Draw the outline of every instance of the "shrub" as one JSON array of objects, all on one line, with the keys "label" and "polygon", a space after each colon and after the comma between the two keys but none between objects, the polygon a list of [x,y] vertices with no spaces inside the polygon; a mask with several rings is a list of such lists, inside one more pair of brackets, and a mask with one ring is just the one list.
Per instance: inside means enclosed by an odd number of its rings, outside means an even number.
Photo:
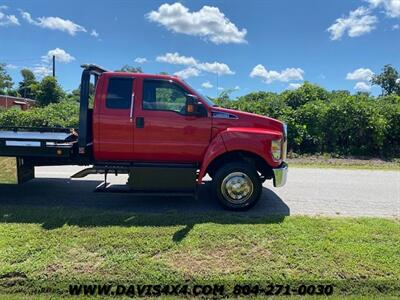
[{"label": "shrub", "polygon": [[286,91],[280,94],[261,92],[250,93],[235,100],[217,99],[216,103],[224,107],[242,110],[280,119],[288,124],[288,135],[289,149],[298,153],[329,153],[341,155],[386,156],[399,156],[400,150],[400,97],[395,95],[375,98],[365,93],[359,93],[353,96],[347,91],[337,91],[329,92],[319,87],[307,83],[295,91]]},{"label": "shrub", "polygon": [[71,102],[63,101],[59,103],[51,104],[43,108],[37,107],[24,111],[14,108],[6,110],[0,111],[0,126],[18,126],[41,127],[54,127],[77,128],[79,121],[79,108],[78,104]]}]

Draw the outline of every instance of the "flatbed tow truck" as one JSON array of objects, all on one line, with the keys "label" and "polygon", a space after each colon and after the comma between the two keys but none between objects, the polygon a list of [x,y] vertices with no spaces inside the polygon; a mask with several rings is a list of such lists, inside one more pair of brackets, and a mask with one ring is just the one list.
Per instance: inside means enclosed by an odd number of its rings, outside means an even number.
[{"label": "flatbed tow truck", "polygon": [[[118,72],[111,72],[92,64],[83,65],[81,81],[79,123],[79,128],[0,127],[0,156],[16,157],[18,183],[21,184],[35,177],[34,166],[80,165],[89,167],[71,176],[79,179],[90,174],[105,174],[105,182],[102,190],[107,192],[107,174],[129,174],[127,185],[129,191],[137,193],[195,193],[198,185],[202,184],[206,173],[211,177],[214,195],[225,208],[233,210],[241,210],[250,208],[259,200],[262,190],[262,182],[271,178],[275,187],[283,186],[286,182],[288,168],[285,162],[287,149],[287,125],[277,120],[253,114],[217,107],[207,98],[200,95],[181,79],[176,76]],[[93,109],[89,107],[89,94],[90,80],[94,77],[95,89]]]}]

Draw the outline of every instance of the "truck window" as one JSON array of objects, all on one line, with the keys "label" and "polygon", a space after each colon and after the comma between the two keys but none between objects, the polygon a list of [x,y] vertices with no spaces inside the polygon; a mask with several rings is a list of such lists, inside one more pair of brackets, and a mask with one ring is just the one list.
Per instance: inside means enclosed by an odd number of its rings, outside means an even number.
[{"label": "truck window", "polygon": [[109,80],[107,92],[106,105],[107,108],[116,109],[129,109],[131,104],[132,91],[133,85],[133,79],[129,78],[110,78]]},{"label": "truck window", "polygon": [[143,100],[142,105],[143,109],[148,110],[155,110],[172,111],[182,113],[185,111],[186,101],[186,92],[182,88],[175,84],[168,81],[162,80],[144,80],[143,89]]}]

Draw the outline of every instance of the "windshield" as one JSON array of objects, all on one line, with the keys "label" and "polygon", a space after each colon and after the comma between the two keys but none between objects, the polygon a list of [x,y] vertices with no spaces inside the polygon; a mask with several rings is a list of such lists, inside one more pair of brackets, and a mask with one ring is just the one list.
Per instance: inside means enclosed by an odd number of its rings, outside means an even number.
[{"label": "windshield", "polygon": [[213,107],[217,106],[211,99],[206,96],[203,96],[205,95],[199,93],[200,96],[202,100],[208,104],[210,106],[215,106]]},{"label": "windshield", "polygon": [[[196,90],[197,94],[198,95],[199,95],[202,100],[207,104],[212,107],[216,107],[217,105],[208,97],[202,94],[197,91]],[[190,86],[184,79],[180,78],[186,85]],[[194,90],[193,87],[192,89]]]}]

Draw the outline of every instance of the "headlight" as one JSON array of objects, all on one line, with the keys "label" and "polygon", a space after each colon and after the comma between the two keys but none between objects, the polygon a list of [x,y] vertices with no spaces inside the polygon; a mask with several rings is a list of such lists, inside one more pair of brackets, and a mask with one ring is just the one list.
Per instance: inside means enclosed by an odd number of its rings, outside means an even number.
[{"label": "headlight", "polygon": [[274,160],[279,161],[281,159],[281,155],[282,147],[281,140],[272,140],[271,145],[271,150],[272,156]]}]

